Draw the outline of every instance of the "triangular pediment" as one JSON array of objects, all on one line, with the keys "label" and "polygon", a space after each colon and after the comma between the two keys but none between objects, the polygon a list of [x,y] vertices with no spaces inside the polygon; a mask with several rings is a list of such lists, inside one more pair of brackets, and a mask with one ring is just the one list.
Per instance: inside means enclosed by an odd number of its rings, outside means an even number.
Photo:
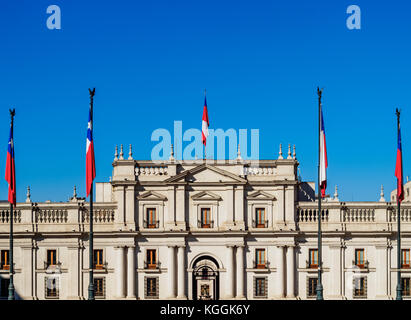
[{"label": "triangular pediment", "polygon": [[264,191],[259,190],[247,196],[247,199],[250,200],[276,200],[275,196],[272,195]]},{"label": "triangular pediment", "polygon": [[187,182],[194,183],[198,182],[205,183],[220,183],[245,184],[246,180],[230,172],[221,169],[211,165],[206,164],[202,164],[192,169],[185,171],[164,181],[167,183],[176,183]]},{"label": "triangular pediment", "polygon": [[196,194],[191,197],[194,200],[209,200],[220,201],[221,199],[221,197],[211,192],[207,191],[203,191]]},{"label": "triangular pediment", "polygon": [[165,196],[154,191],[148,191],[138,196],[137,197],[138,200],[151,200],[164,201],[168,199]]}]

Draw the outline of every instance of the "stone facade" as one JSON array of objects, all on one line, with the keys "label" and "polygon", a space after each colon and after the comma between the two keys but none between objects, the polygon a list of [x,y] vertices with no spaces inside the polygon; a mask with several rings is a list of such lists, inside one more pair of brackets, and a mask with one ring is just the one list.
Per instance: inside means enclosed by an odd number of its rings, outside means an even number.
[{"label": "stone facade", "polygon": [[[115,158],[111,182],[96,183],[96,197],[94,219],[95,278],[99,299],[313,299],[312,290],[316,282],[318,262],[316,258],[318,209],[311,183],[299,181],[297,174],[298,161],[290,153],[287,159],[265,160],[257,163],[242,160],[222,161],[201,160],[178,162],[171,157],[170,161],[160,162],[127,160]],[[33,203],[29,195],[25,203],[18,203],[14,216],[15,246],[14,252],[16,293],[20,299],[87,299],[89,261],[88,238],[89,222],[88,203],[74,195],[67,203]],[[323,282],[325,299],[391,299],[395,297],[396,277],[396,202],[339,202],[337,194],[323,203]],[[6,202],[0,205],[0,249],[2,253],[2,292],[9,276],[5,252],[8,248],[9,208]],[[411,249],[411,205],[405,201],[402,206],[402,249]],[[404,250],[403,278],[411,278],[411,270]]]}]

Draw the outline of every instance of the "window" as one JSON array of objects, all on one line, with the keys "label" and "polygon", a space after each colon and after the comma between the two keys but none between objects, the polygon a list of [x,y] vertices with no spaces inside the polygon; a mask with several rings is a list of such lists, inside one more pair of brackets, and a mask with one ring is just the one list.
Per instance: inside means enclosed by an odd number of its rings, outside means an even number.
[{"label": "window", "polygon": [[256,249],[255,253],[256,255],[256,268],[258,269],[262,269],[266,268],[265,251],[265,249]]},{"label": "window", "polygon": [[309,268],[317,268],[318,266],[318,249],[310,249],[309,252]]},{"label": "window", "polygon": [[365,277],[354,277],[353,281],[354,283],[354,291],[353,296],[356,297],[365,297],[367,296],[366,289],[366,282],[367,278]]},{"label": "window", "polygon": [[401,268],[410,268],[410,249],[402,249],[402,259]]},{"label": "window", "polygon": [[104,278],[94,278],[94,281],[95,297],[99,297],[101,298],[105,296],[104,283]]},{"label": "window", "polygon": [[94,269],[103,269],[103,250],[101,249],[98,249],[94,250],[94,259],[93,263]]},{"label": "window", "polygon": [[156,208],[147,208],[146,214],[147,214],[146,218],[147,224],[147,228],[157,228],[158,226],[156,218]]},{"label": "window", "polygon": [[204,228],[210,228],[211,226],[210,208],[201,208],[201,227]]},{"label": "window", "polygon": [[56,250],[47,250],[47,267],[56,265],[57,264],[56,261]]},{"label": "window", "polygon": [[256,227],[259,228],[264,228],[266,227],[265,214],[265,209],[263,208],[256,208]]},{"label": "window", "polygon": [[9,260],[9,250],[1,250],[1,269],[5,270],[9,270],[10,269]]},{"label": "window", "polygon": [[256,277],[254,280],[254,297],[262,298],[266,298],[267,296],[267,277]]},{"label": "window", "polygon": [[307,290],[308,288],[307,296],[310,297],[315,297],[317,293],[316,292],[318,282],[318,278],[314,277],[309,277],[308,279]]},{"label": "window", "polygon": [[410,283],[410,278],[401,278],[402,290],[402,295],[405,297],[409,297],[411,296]]},{"label": "window", "polygon": [[365,267],[364,250],[365,249],[356,249],[355,252],[355,265],[361,268],[363,268]]},{"label": "window", "polygon": [[0,278],[0,298],[7,298],[8,296],[8,288],[10,283],[10,279]]},{"label": "window", "polygon": [[147,256],[147,260],[146,261],[148,270],[149,269],[155,269],[157,268],[156,251],[155,249],[148,249],[146,252]]},{"label": "window", "polygon": [[57,277],[46,277],[45,280],[45,297],[48,298],[58,298],[59,296],[59,282]]},{"label": "window", "polygon": [[158,277],[145,277],[145,298],[150,299],[157,299],[159,298],[159,294],[158,290],[159,286]]}]

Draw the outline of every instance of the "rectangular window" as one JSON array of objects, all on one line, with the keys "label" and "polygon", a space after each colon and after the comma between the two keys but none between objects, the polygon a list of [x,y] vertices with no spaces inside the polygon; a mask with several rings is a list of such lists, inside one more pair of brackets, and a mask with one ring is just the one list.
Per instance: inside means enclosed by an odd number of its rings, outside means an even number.
[{"label": "rectangular window", "polygon": [[10,279],[0,278],[0,298],[7,298],[8,296],[8,288],[10,283]]},{"label": "rectangular window", "polygon": [[1,250],[1,269],[5,270],[9,270],[10,269],[9,260],[9,250]]},{"label": "rectangular window", "polygon": [[315,297],[317,293],[316,291],[318,282],[318,278],[314,277],[310,277],[309,279],[308,277],[308,281],[307,290],[308,288],[307,296],[310,297]]},{"label": "rectangular window", "polygon": [[401,267],[404,268],[410,268],[410,249],[402,249],[402,262]]},{"label": "rectangular window", "polygon": [[104,286],[104,278],[94,278],[94,285],[95,293],[95,297],[104,297],[104,291],[105,293]]},{"label": "rectangular window", "polygon": [[58,298],[59,296],[59,285],[58,278],[56,277],[46,277],[45,280],[45,294],[46,298]]},{"label": "rectangular window", "polygon": [[156,250],[154,249],[149,249],[146,251],[147,257],[147,268],[150,269],[156,269],[157,267]]},{"label": "rectangular window", "polygon": [[146,277],[145,280],[145,297],[148,299],[158,299],[159,295],[158,287],[159,289],[158,277]]},{"label": "rectangular window", "polygon": [[364,268],[365,266],[364,249],[356,249],[355,252],[355,265],[361,268]]},{"label": "rectangular window", "polygon": [[201,208],[201,227],[204,228],[210,228],[211,226],[210,208]]},{"label": "rectangular window", "polygon": [[265,277],[256,277],[254,281],[254,296],[257,297],[261,298],[262,297],[267,297],[267,278]]},{"label": "rectangular window", "polygon": [[256,268],[258,269],[262,269],[266,268],[265,250],[266,249],[256,249],[255,253],[256,255]]},{"label": "rectangular window", "polygon": [[265,208],[256,208],[256,227],[259,228],[264,228],[266,227],[265,216]]},{"label": "rectangular window", "polygon": [[366,297],[366,277],[354,277],[353,281],[354,287],[354,297]]},{"label": "rectangular window", "polygon": [[47,250],[47,267],[56,265],[57,263],[56,254],[56,250]]},{"label": "rectangular window", "polygon": [[318,266],[318,249],[310,249],[309,252],[309,268],[317,268]]},{"label": "rectangular window", "polygon": [[146,216],[147,222],[147,228],[156,228],[158,227],[156,218],[157,218],[156,212],[156,208],[147,208],[147,218]]},{"label": "rectangular window", "polygon": [[94,269],[103,269],[103,250],[101,249],[98,249],[94,250],[94,262],[93,260]]},{"label": "rectangular window", "polygon": [[410,278],[401,278],[402,284],[402,295],[405,297],[409,297],[411,296],[410,285]]}]

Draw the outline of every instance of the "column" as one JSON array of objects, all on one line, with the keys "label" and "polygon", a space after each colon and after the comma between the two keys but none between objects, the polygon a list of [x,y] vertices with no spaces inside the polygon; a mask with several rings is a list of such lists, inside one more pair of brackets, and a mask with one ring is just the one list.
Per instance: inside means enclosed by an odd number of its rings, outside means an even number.
[{"label": "column", "polygon": [[228,299],[232,299],[234,294],[233,285],[234,273],[233,262],[234,246],[230,245],[227,246],[228,250],[227,260],[226,271],[226,298]]},{"label": "column", "polygon": [[237,288],[236,299],[243,299],[245,298],[244,293],[244,246],[239,246],[237,247],[236,256],[236,266]]},{"label": "column", "polygon": [[177,187],[176,196],[176,221],[178,228],[185,230],[186,226],[185,217],[185,187],[183,186],[179,186]]},{"label": "column", "polygon": [[69,288],[68,299],[79,299],[80,294],[79,291],[79,268],[80,264],[79,257],[79,246],[77,245],[75,246],[69,246],[68,249],[68,253],[69,259],[68,259],[69,281]]},{"label": "column", "polygon": [[117,298],[124,298],[124,272],[124,257],[124,247],[120,246],[114,248],[117,250],[116,259],[117,263],[116,272],[117,295]]},{"label": "column", "polygon": [[176,296],[176,289],[175,284],[176,286],[175,268],[176,264],[175,253],[175,246],[168,246],[169,250],[168,272],[169,286],[169,298],[173,300]]},{"label": "column", "polygon": [[388,292],[387,287],[388,279],[387,250],[387,245],[386,244],[382,245],[377,245],[376,248],[376,278],[377,282],[376,299],[386,299],[388,296]]},{"label": "column", "polygon": [[184,246],[179,246],[178,249],[178,294],[177,298],[182,299],[186,299],[185,290],[185,261],[184,256],[185,254],[184,250],[185,250]]},{"label": "column", "polygon": [[330,277],[331,280],[330,285],[330,297],[336,299],[341,297],[341,245],[339,244],[337,245],[330,245],[329,247],[331,260]]},{"label": "column", "polygon": [[294,284],[295,278],[295,261],[294,248],[296,248],[292,245],[293,246],[287,246],[287,252],[286,256],[287,262],[287,298],[293,298],[295,297],[294,292],[294,288],[295,288]]},{"label": "column", "polygon": [[278,248],[278,269],[277,267],[278,273],[278,284],[277,293],[280,298],[283,298],[284,296],[284,263],[284,251],[285,247],[283,246],[277,246]]},{"label": "column", "polygon": [[22,294],[25,299],[32,299],[32,276],[33,272],[32,259],[32,244],[25,246],[21,246],[22,252],[22,271],[23,269],[22,276]]},{"label": "column", "polygon": [[125,216],[125,220],[129,230],[131,228],[135,230],[135,187],[133,186],[127,186],[126,189],[126,197]]},{"label": "column", "polygon": [[129,246],[127,249],[127,298],[131,299],[135,299],[136,298],[135,291],[136,273],[135,260],[136,259],[135,252],[135,246]]}]

